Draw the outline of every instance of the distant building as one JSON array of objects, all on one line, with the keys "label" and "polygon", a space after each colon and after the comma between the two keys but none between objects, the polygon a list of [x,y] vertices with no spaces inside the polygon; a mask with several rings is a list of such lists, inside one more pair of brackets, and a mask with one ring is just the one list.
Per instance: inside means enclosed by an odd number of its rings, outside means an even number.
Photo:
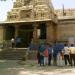
[{"label": "distant building", "polygon": [[[75,41],[75,9],[64,9],[64,13],[63,13],[63,9],[62,9],[55,10],[56,13],[58,17],[58,21],[57,30],[57,40],[60,41],[68,41],[69,43],[73,43],[74,45]],[[65,12],[65,15],[62,14],[64,14]]]}]

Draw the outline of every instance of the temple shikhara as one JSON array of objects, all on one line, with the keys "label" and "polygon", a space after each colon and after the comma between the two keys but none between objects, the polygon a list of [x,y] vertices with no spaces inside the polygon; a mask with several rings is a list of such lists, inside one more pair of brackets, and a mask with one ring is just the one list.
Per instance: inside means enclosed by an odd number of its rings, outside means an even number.
[{"label": "temple shikhara", "polygon": [[5,40],[11,40],[9,39],[18,37],[22,38],[22,47],[27,47],[32,40],[35,43],[40,40],[44,40],[49,43],[52,43],[56,41],[63,41],[61,42],[67,41],[72,39],[73,41],[75,37],[75,10],[73,9],[62,9],[54,10],[54,8],[51,2],[51,0],[16,0],[16,2],[14,2],[13,9],[10,9],[12,10],[8,12],[7,16],[7,20],[5,21],[0,23],[0,42],[3,42]]}]

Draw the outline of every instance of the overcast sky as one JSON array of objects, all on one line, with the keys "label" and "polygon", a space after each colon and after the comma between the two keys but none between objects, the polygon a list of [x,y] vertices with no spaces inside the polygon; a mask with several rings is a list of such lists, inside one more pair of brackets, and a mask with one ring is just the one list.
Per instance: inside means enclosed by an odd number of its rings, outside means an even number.
[{"label": "overcast sky", "polygon": [[[6,18],[8,10],[9,12],[11,8],[12,10],[13,6],[13,0],[9,0],[3,1],[0,0],[0,21],[4,21]],[[67,8],[75,8],[75,0],[52,0],[53,5],[55,9],[62,9],[62,5],[64,4],[64,7]]]},{"label": "overcast sky", "polygon": [[54,6],[55,9],[59,9],[60,8],[61,10],[63,3],[64,5],[64,7],[67,8],[75,8],[75,0],[52,0],[52,2]]}]

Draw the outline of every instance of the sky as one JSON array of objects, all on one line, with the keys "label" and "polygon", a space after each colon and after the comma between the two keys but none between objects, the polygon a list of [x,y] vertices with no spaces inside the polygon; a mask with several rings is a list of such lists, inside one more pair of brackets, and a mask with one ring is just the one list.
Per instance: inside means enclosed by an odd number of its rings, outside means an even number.
[{"label": "sky", "polygon": [[63,4],[66,9],[68,8],[72,9],[70,8],[75,8],[75,0],[52,0],[53,5],[55,9],[62,9]]},{"label": "sky", "polygon": [[[13,2],[15,1],[11,0],[5,0],[7,1],[0,0],[0,21],[2,21],[6,20],[7,16],[6,18],[7,14],[7,12],[11,10],[13,7]],[[65,9],[70,8],[75,8],[75,0],[52,0],[53,5],[55,9],[62,9],[63,4],[64,6],[64,8],[67,8]]]}]

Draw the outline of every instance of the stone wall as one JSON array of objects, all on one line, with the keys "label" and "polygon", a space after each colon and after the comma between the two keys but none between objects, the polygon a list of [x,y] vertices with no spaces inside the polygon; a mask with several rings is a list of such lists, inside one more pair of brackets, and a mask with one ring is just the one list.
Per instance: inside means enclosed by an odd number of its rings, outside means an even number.
[{"label": "stone wall", "polygon": [[59,9],[55,10],[55,11],[58,16],[58,17],[63,16],[63,11],[65,14],[64,16],[75,16],[75,9]]},{"label": "stone wall", "polygon": [[57,40],[64,41],[68,41],[70,37],[71,39],[71,37],[75,38],[75,23],[73,19],[72,21],[68,19],[69,20],[65,20],[59,21],[59,22],[57,26]]}]

